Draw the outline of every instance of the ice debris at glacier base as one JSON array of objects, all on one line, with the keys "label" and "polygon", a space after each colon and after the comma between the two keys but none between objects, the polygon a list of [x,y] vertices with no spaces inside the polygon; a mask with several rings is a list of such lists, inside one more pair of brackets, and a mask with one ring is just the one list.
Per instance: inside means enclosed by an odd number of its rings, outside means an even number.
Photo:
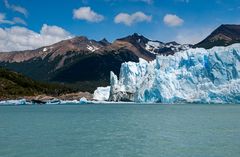
[{"label": "ice debris at glacier base", "polygon": [[25,100],[27,99],[20,99],[18,100],[6,100],[0,101],[0,105],[20,105],[31,104]]},{"label": "ice debris at glacier base", "polygon": [[177,103],[191,102],[192,103],[240,103],[240,44],[234,44],[227,47],[215,47],[208,50],[201,48],[191,49],[179,52],[172,56],[157,56],[156,60],[150,62],[140,59],[139,63],[129,62],[122,64],[120,71],[119,80],[115,74],[111,72],[110,84],[111,84],[109,100],[112,101],[123,101],[146,102]]},{"label": "ice debris at glacier base", "polygon": [[109,99],[110,91],[110,86],[106,86],[108,87],[98,87],[94,92],[93,96],[93,100],[102,101],[107,101]]},{"label": "ice debris at glacier base", "polygon": [[[67,104],[89,104],[94,102],[90,101],[89,101],[85,98],[83,97],[79,100],[60,100],[56,99],[45,101],[41,101],[44,102],[39,104],[55,105],[62,104],[60,105]],[[18,100],[6,100],[0,101],[0,105],[31,105],[38,104],[32,101],[29,101],[25,99],[20,99]]]}]

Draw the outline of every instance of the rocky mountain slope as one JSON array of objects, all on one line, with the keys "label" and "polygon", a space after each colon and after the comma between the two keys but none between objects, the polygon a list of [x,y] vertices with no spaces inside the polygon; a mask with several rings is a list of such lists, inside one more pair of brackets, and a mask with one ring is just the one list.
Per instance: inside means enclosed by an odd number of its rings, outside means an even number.
[{"label": "rocky mountain slope", "polygon": [[215,30],[205,39],[199,43],[193,46],[195,47],[210,48],[214,47],[215,46],[226,46],[230,45],[234,43],[239,43],[240,41],[240,25],[231,25],[227,24],[229,25],[222,25]]},{"label": "rocky mountain slope", "polygon": [[164,43],[157,41],[153,41],[141,35],[135,33],[135,34],[128,36],[124,38],[118,39],[111,43],[104,39],[100,41],[90,40],[85,37],[77,37],[48,46],[42,47],[35,50],[31,50],[16,52],[6,52],[0,53],[0,66],[22,73],[36,80],[51,82],[58,82],[70,85],[71,86],[77,87],[82,91],[93,91],[97,88],[95,87],[108,85],[110,76],[109,72],[112,71],[118,75],[120,67],[123,62],[131,61],[136,62],[141,58],[142,58],[148,61],[155,59],[157,54],[167,55],[172,54],[178,51],[188,49],[189,45],[181,45],[174,42],[168,43]]}]

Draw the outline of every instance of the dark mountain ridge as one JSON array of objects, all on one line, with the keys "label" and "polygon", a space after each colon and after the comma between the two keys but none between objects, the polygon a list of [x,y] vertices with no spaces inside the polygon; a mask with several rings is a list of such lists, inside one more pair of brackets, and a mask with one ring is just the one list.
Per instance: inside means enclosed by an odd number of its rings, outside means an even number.
[{"label": "dark mountain ridge", "polygon": [[206,38],[202,41],[195,45],[193,46],[196,47],[200,47],[208,49],[213,47],[216,46],[227,46],[235,43],[239,43],[240,41],[240,25],[227,24],[223,24],[216,29]]}]

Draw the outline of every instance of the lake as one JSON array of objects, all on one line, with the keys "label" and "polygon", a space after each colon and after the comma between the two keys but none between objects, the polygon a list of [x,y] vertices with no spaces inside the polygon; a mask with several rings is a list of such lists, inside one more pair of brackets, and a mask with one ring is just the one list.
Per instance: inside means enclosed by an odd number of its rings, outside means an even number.
[{"label": "lake", "polygon": [[14,106],[0,106],[0,156],[3,157],[240,157],[240,105],[205,105],[197,104],[175,105],[160,105],[114,104],[102,105],[104,104],[92,105],[70,105]]}]

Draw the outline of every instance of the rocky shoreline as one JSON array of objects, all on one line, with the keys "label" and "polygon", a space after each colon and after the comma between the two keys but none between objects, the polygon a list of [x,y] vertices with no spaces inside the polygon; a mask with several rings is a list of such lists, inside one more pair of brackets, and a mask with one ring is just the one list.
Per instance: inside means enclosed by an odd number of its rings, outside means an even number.
[{"label": "rocky shoreline", "polygon": [[43,94],[44,95],[30,96],[23,97],[23,99],[30,100],[37,100],[44,101],[56,99],[65,100],[78,100],[83,97],[84,97],[88,100],[92,100],[93,98],[92,94],[88,92],[80,92],[76,93],[72,93],[64,94],[57,96],[51,96]]}]

